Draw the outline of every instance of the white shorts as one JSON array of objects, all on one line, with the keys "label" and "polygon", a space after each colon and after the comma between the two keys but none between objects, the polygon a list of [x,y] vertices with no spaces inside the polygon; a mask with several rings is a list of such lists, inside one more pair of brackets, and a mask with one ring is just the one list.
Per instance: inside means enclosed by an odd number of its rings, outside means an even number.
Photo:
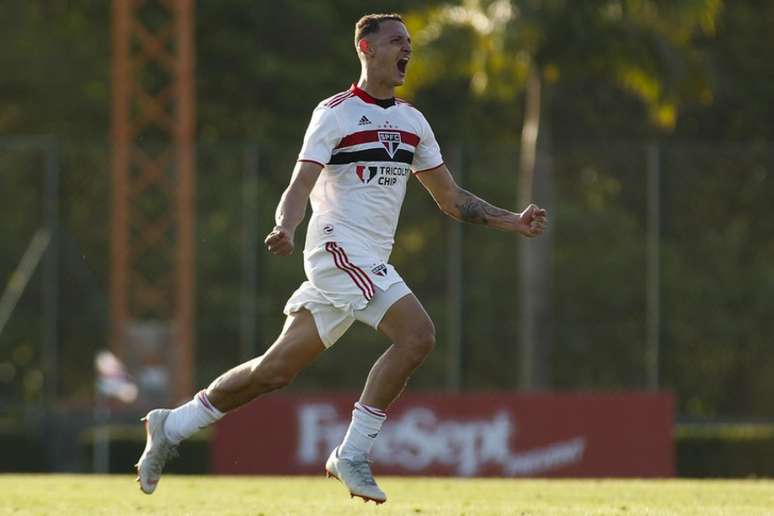
[{"label": "white shorts", "polygon": [[328,242],[318,248],[304,252],[304,267],[308,279],[292,295],[285,305],[284,313],[288,315],[304,308],[312,313],[320,336],[326,347],[332,346],[347,330],[356,319],[376,329],[387,311],[394,303],[412,292],[393,267],[356,245]]}]

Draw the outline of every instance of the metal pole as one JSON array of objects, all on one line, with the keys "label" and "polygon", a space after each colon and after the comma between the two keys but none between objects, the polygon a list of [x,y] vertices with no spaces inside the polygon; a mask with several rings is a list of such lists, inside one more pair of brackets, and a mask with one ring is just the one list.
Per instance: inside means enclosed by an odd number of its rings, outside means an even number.
[{"label": "metal pole", "polygon": [[259,156],[257,146],[251,145],[245,148],[242,196],[243,230],[242,271],[243,277],[241,291],[241,322],[240,326],[241,358],[247,360],[257,355],[257,265],[258,245],[257,241],[258,195],[258,176]]},{"label": "metal pole", "polygon": [[49,241],[45,258],[42,290],[44,322],[43,329],[44,369],[45,373],[46,397],[49,406],[53,406],[56,402],[58,375],[57,367],[58,361],[58,301],[59,271],[58,262],[59,258],[58,235],[60,163],[58,150],[56,143],[52,142],[46,147],[45,216]]},{"label": "metal pole", "polygon": [[110,345],[114,354],[125,359],[126,322],[129,310],[128,302],[129,238],[129,176],[130,142],[129,98],[132,88],[130,81],[130,60],[129,37],[131,24],[132,4],[118,0],[112,0],[112,36],[113,40],[112,75],[111,151],[112,155],[111,172],[111,231],[110,236],[111,252],[110,299]]},{"label": "metal pole", "polygon": [[[450,219],[448,223],[447,276],[447,327],[448,343],[447,366],[447,389],[454,391],[461,391],[463,384],[463,343],[462,336],[463,274],[462,260],[463,246],[463,224]],[[464,174],[462,145],[458,144],[452,148],[450,159],[450,165],[458,184],[463,184]]]},{"label": "metal pole", "polygon": [[42,259],[50,240],[50,236],[46,229],[40,228],[35,233],[29,243],[17,267],[11,275],[0,299],[0,335],[1,335],[28,283],[35,270]]},{"label": "metal pole", "polygon": [[[551,383],[550,356],[554,338],[554,323],[555,317],[552,301],[552,280],[554,237],[556,230],[555,215],[553,221],[541,237],[533,239],[521,238],[519,243],[520,261],[519,309],[521,325],[519,329],[520,345],[520,375],[519,388],[526,391],[532,390],[547,389]],[[548,211],[549,215],[555,212],[554,164],[549,143],[544,135],[542,144],[536,155],[534,181],[534,200]],[[524,209],[529,203],[519,205],[518,209]]]},{"label": "metal pole", "polygon": [[93,456],[93,473],[98,474],[108,474],[110,461],[110,428],[109,426],[111,413],[109,401],[106,396],[99,392],[99,387],[95,386],[96,399],[94,413]]},{"label": "metal pole", "polygon": [[[519,246],[519,284],[518,289],[520,327],[519,328],[519,387],[524,390],[534,390],[537,386],[536,358],[537,354],[536,346],[540,337],[538,325],[541,279],[538,275],[540,265],[539,252],[535,248],[540,245],[521,238]],[[541,109],[542,85],[539,73],[533,67],[530,71],[525,87],[525,113],[522,128],[519,160],[518,209],[522,210],[534,199],[535,181],[542,179],[537,177],[538,146],[541,138]]]},{"label": "metal pole", "polygon": [[177,57],[175,71],[175,89],[177,96],[176,118],[174,139],[177,152],[178,193],[177,200],[177,228],[178,232],[177,253],[178,266],[176,311],[178,351],[177,356],[177,378],[174,394],[175,401],[187,399],[191,395],[194,383],[195,345],[194,316],[195,286],[195,248],[194,237],[195,215],[195,180],[196,168],[195,145],[195,130],[194,39],[193,0],[177,0],[173,6],[177,49]]},{"label": "metal pole", "polygon": [[[519,318],[520,322],[519,329],[519,388],[526,391],[535,389],[535,361],[536,333],[535,310],[530,295],[534,290],[535,279],[533,274],[535,258],[534,242],[522,238],[519,243],[519,275],[520,279],[519,290]],[[518,209],[523,209],[521,204]]]},{"label": "metal pole", "polygon": [[646,275],[646,298],[647,310],[646,335],[647,347],[646,354],[647,382],[649,390],[655,390],[659,389],[660,307],[660,266],[659,262],[660,250],[660,150],[657,144],[652,144],[647,147],[647,224],[646,247],[647,258]]}]

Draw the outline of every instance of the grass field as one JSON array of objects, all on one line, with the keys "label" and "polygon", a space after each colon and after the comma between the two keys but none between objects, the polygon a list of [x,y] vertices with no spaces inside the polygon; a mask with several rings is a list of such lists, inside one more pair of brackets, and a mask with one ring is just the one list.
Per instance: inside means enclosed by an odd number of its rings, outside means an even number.
[{"label": "grass field", "polygon": [[232,477],[164,476],[156,493],[152,496],[142,495],[131,476],[39,475],[0,475],[0,514],[113,515],[143,514],[194,515],[345,515],[374,514],[383,515],[755,515],[774,515],[774,481],[600,480],[545,480],[380,478],[380,484],[388,495],[388,502],[380,506],[352,498],[336,480],[319,477]]}]

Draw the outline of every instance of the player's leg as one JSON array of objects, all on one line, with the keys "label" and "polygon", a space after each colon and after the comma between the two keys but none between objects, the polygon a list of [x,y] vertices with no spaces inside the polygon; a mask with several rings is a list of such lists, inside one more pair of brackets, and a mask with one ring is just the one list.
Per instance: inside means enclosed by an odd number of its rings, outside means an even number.
[{"label": "player's leg", "polygon": [[305,308],[288,315],[283,330],[272,346],[261,356],[237,366],[220,376],[205,390],[200,391],[193,399],[173,410],[157,409],[149,412],[145,419],[147,438],[146,447],[137,465],[139,482],[143,491],[150,494],[154,491],[165,463],[179,442],[221,418],[226,412],[242,405],[265,393],[286,386],[304,368],[316,358],[325,348],[317,330],[313,316]]},{"label": "player's leg", "polygon": [[398,397],[405,387],[410,376],[422,363],[435,346],[435,329],[432,321],[422,305],[414,294],[408,294],[396,302],[388,309],[377,329],[391,340],[392,344],[375,363],[370,372],[360,399],[360,403],[384,411]]},{"label": "player's leg", "polygon": [[354,407],[352,421],[343,442],[339,448],[339,452],[342,457],[354,459],[368,456],[377,436],[386,417],[386,409],[400,394],[405,387],[411,374],[423,361],[433,348],[435,343],[435,335],[433,323],[416,297],[409,292],[391,304],[378,324],[378,330],[390,338],[393,343],[373,365],[358,403]]},{"label": "player's leg", "polygon": [[282,333],[271,347],[261,356],[240,365],[223,374],[210,384],[205,393],[211,404],[219,410],[225,412],[238,407],[265,393],[281,388],[289,384],[301,370],[308,366],[325,348],[319,334],[312,314],[304,308],[287,316]]},{"label": "player's leg", "polygon": [[200,392],[188,403],[172,411],[165,425],[166,434],[175,444],[222,417],[224,413],[244,405],[262,394],[284,387],[291,382],[296,375],[316,358],[325,348],[318,333],[313,316],[304,308],[288,315],[281,333],[270,348],[261,356],[239,365],[226,372],[213,381],[207,389]]},{"label": "player's leg", "polygon": [[346,484],[352,494],[380,503],[386,501],[386,496],[373,479],[368,461],[368,456],[386,418],[385,410],[404,388],[410,375],[422,362],[434,346],[435,340],[433,324],[423,307],[403,282],[391,286],[386,292],[379,292],[359,319],[377,328],[392,340],[393,344],[377,361],[372,368],[359,402],[355,404],[350,425],[341,445],[334,449],[326,463],[326,469],[329,475],[334,475]]}]

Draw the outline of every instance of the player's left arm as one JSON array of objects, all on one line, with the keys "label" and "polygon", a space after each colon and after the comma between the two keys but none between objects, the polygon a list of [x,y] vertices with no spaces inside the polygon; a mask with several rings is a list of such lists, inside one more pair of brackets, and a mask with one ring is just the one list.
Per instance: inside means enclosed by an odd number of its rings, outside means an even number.
[{"label": "player's left arm", "polygon": [[445,164],[435,168],[415,174],[420,183],[427,189],[443,212],[454,219],[465,222],[486,225],[505,231],[517,232],[526,237],[534,237],[543,233],[547,223],[547,217],[546,210],[540,208],[534,204],[530,204],[520,213],[512,212],[495,206],[462,188],[457,184]]}]

